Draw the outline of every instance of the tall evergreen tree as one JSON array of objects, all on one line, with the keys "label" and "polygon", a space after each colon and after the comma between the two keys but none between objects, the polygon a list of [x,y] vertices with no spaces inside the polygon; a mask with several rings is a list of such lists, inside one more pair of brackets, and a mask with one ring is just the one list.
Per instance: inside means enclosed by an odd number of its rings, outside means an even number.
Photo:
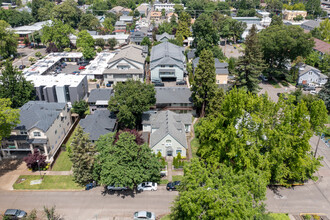
[{"label": "tall evergreen tree", "polygon": [[193,100],[195,105],[199,108],[201,117],[204,117],[206,107],[209,102],[214,95],[216,88],[216,78],[214,58],[212,52],[208,50],[203,50],[200,56],[199,63],[195,71],[194,78],[191,89],[192,93]]},{"label": "tall evergreen tree", "polygon": [[258,85],[259,81],[258,77],[261,75],[263,70],[264,70],[265,66],[263,59],[263,55],[258,41],[257,30],[256,26],[253,25],[246,39],[245,44],[246,42],[245,54],[239,60],[236,67],[236,73],[235,82],[236,86],[242,88],[247,91],[254,93],[258,92],[260,88]]},{"label": "tall evergreen tree", "polygon": [[15,67],[13,67],[11,62],[7,61],[5,64],[5,67],[2,71],[2,75],[0,75],[0,98],[8,98],[12,101],[11,107],[14,108],[18,108],[22,106],[29,101],[34,99],[35,95],[34,91],[34,87],[32,83],[31,82],[26,80],[21,71],[20,71]]},{"label": "tall evergreen tree", "polygon": [[90,142],[88,134],[84,133],[82,127],[78,125],[78,126],[74,134],[73,140],[71,144],[71,151],[70,158],[72,162],[73,166],[73,175],[75,182],[79,183],[79,184],[83,185],[92,181],[93,179],[93,165],[94,161],[95,149],[94,145]]}]

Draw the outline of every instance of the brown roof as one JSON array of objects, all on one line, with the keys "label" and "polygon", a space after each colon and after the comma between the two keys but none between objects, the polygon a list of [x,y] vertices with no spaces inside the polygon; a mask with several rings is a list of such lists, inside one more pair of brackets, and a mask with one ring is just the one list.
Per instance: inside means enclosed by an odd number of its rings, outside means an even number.
[{"label": "brown roof", "polygon": [[318,39],[314,38],[315,46],[314,45],[313,49],[319,51],[324,54],[329,53],[330,53],[330,44]]},{"label": "brown roof", "polygon": [[151,12],[151,17],[160,17],[162,15],[161,12]]}]

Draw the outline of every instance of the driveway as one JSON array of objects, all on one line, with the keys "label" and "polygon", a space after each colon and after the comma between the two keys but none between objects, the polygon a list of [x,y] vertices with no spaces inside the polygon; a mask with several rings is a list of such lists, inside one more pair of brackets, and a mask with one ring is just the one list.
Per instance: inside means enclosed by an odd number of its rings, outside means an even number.
[{"label": "driveway", "polygon": [[28,61],[29,56],[30,57],[35,57],[35,53],[38,52],[40,52],[43,56],[46,55],[46,48],[40,48],[36,49],[32,48],[19,48],[18,50],[17,48],[17,53],[20,54],[21,58],[16,58],[13,62],[13,66],[15,66],[19,67],[20,65],[24,65],[28,66],[32,64]]},{"label": "driveway", "polygon": [[268,83],[262,83],[258,85],[261,87],[261,91],[260,89],[259,94],[263,94],[267,93],[268,95],[271,99],[272,100],[276,102],[278,101],[278,98],[277,93],[289,93],[293,91],[295,91],[296,88],[292,86],[288,87],[275,88],[274,86]]}]

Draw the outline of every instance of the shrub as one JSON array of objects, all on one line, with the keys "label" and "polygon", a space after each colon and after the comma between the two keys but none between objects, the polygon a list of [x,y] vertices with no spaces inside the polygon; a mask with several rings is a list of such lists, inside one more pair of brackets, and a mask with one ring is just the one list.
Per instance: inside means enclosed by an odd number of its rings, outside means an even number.
[{"label": "shrub", "polygon": [[48,164],[46,162],[46,156],[42,155],[39,150],[35,148],[33,154],[30,153],[29,155],[23,158],[24,162],[26,162],[28,168],[34,170],[32,171],[38,170],[38,163],[41,170],[42,169],[46,168]]}]

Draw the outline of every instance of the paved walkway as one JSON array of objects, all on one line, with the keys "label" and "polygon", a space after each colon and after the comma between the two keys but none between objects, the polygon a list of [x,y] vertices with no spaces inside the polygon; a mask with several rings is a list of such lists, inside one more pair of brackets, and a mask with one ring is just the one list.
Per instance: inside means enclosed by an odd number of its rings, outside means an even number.
[{"label": "paved walkway", "polygon": [[170,183],[172,180],[172,173],[173,161],[173,157],[170,157],[165,160],[168,162],[167,169],[167,178]]},{"label": "paved walkway", "polygon": [[192,158],[193,157],[192,154],[191,142],[194,138],[195,137],[194,126],[195,124],[198,120],[198,118],[194,118],[194,119],[191,126],[191,132],[190,132],[191,134],[187,142],[188,142],[188,160],[190,161]]}]

